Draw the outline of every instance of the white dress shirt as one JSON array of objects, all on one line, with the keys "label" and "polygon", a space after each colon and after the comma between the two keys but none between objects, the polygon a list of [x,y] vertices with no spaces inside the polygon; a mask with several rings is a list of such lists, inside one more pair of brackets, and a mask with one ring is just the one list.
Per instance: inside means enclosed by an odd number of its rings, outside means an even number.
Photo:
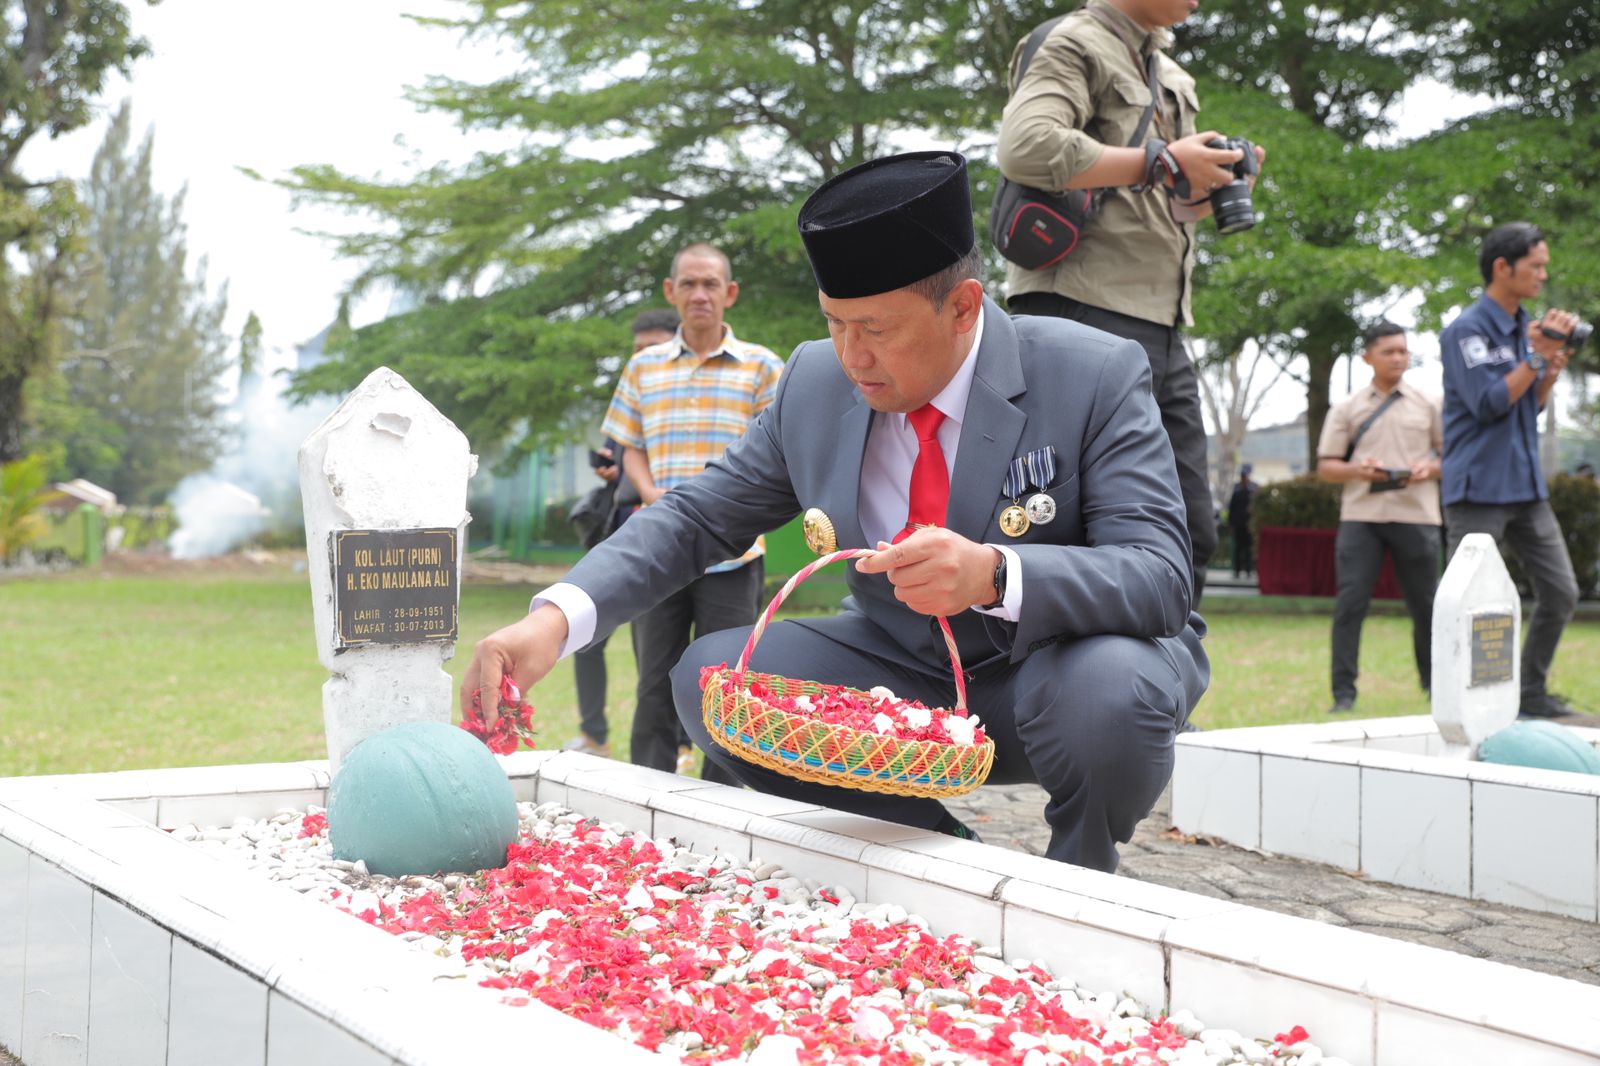
[{"label": "white dress shirt", "polygon": [[[874,417],[864,453],[858,497],[858,510],[862,532],[870,544],[890,541],[906,524],[909,511],[909,491],[912,468],[920,450],[916,434],[904,412],[877,412]],[[953,474],[967,403],[984,326],[984,311],[980,309],[971,349],[951,381],[930,402],[946,416],[936,432],[949,474]],[[530,611],[546,601],[555,604],[566,616],[570,632],[559,654],[563,657],[588,645],[593,639],[597,614],[590,596],[579,587],[561,581],[533,597]],[[993,544],[1007,559],[1007,588],[1000,606],[988,611],[978,607],[972,609],[1013,623],[1020,618],[1022,591],[1022,567],[1019,555],[1009,546]]]}]

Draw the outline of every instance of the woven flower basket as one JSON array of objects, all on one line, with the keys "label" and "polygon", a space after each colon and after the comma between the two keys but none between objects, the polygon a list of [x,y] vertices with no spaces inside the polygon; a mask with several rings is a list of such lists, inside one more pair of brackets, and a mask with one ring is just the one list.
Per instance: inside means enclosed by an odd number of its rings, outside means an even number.
[{"label": "woven flower basket", "polygon": [[[950,797],[970,792],[983,783],[993,765],[994,743],[989,738],[970,746],[923,740],[904,740],[821,720],[774,706],[750,693],[751,683],[760,682],[777,696],[817,696],[839,688],[771,674],[747,672],[749,660],[768,623],[794,588],[816,570],[833,562],[875,554],[864,548],[827,554],[795,574],[781,589],[755,625],[735,668],[722,667],[707,674],[703,689],[703,719],[714,740],[746,760],[798,779],[878,793],[925,798]],[[955,671],[956,713],[966,713],[965,682],[955,641],[945,618],[938,618]],[[871,694],[844,688],[870,700]]]}]

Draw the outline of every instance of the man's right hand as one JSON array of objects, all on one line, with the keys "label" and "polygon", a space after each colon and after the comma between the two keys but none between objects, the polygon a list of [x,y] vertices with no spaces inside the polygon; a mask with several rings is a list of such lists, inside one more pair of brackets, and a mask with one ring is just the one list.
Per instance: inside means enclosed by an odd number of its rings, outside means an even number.
[{"label": "man's right hand", "polygon": [[568,635],[568,625],[565,614],[552,603],[544,603],[517,622],[493,633],[476,644],[460,690],[460,705],[463,717],[473,708],[475,695],[482,692],[481,709],[485,721],[492,726],[499,716],[499,696],[502,678],[508,674],[523,693],[549,673],[558,660],[561,647]]},{"label": "man's right hand", "polygon": [[1354,469],[1358,479],[1376,483],[1388,480],[1389,476],[1386,470],[1379,460],[1374,457],[1367,457]]},{"label": "man's right hand", "polygon": [[1544,326],[1569,337],[1572,330],[1579,320],[1576,314],[1551,307],[1538,322],[1531,325],[1528,332],[1530,346],[1548,361],[1553,361],[1559,357],[1569,342],[1550,337],[1544,331]]},{"label": "man's right hand", "polygon": [[1218,131],[1208,130],[1170,142],[1167,148],[1177,161],[1190,185],[1190,200],[1202,199],[1215,189],[1231,182],[1235,177],[1231,166],[1242,158],[1242,150],[1209,148],[1207,143],[1222,136]]}]

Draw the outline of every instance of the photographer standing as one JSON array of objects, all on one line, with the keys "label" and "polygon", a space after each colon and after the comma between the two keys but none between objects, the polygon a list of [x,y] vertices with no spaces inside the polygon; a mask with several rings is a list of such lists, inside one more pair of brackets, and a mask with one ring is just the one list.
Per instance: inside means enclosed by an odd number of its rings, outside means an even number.
[{"label": "photographer standing", "polygon": [[[1009,309],[1015,314],[1066,317],[1142,344],[1150,362],[1153,392],[1173,451],[1186,510],[1197,593],[1217,541],[1206,471],[1206,439],[1194,371],[1177,327],[1191,323],[1189,285],[1194,258],[1193,222],[1211,213],[1210,192],[1233,183],[1244,149],[1207,147],[1216,131],[1194,132],[1198,102],[1194,80],[1163,51],[1171,45],[1169,28],[1182,22],[1192,10],[1188,0],[1090,0],[1085,7],[1055,21],[1031,53],[1028,40],[1018,46],[1011,67],[1012,94],[1001,124],[997,154],[1001,173],[1013,182],[1047,191],[1103,190],[1098,210],[1069,254],[1042,270],[1008,266]],[[1255,148],[1257,165],[1265,153]]]},{"label": "photographer standing", "polygon": [[1485,532],[1515,551],[1534,586],[1536,603],[1529,622],[1521,659],[1521,717],[1558,717],[1572,712],[1566,701],[1546,691],[1548,673],[1566,623],[1576,607],[1578,587],[1562,532],[1551,508],[1538,450],[1538,417],[1571,353],[1566,346],[1579,320],[1568,312],[1552,309],[1534,323],[1521,303],[1540,296],[1550,258],[1543,231],[1530,223],[1510,223],[1489,231],[1478,254],[1485,293],[1443,330],[1440,343],[1445,385],[1442,493],[1451,556],[1466,533]]},{"label": "photographer standing", "polygon": [[1337,596],[1332,631],[1331,675],[1334,713],[1354,710],[1361,631],[1386,550],[1392,559],[1412,621],[1414,657],[1424,691],[1431,688],[1432,605],[1438,582],[1440,554],[1439,454],[1442,444],[1440,405],[1401,380],[1411,364],[1406,332],[1393,322],[1380,321],[1366,330],[1363,357],[1373,371],[1372,383],[1333,408],[1326,419],[1318,447],[1317,476],[1323,480],[1343,484],[1336,548]]}]

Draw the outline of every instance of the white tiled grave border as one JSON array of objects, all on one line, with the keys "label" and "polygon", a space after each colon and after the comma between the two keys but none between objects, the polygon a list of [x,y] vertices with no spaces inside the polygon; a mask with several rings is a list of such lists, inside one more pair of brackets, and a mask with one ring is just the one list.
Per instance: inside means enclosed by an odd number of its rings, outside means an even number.
[{"label": "white tiled grave border", "polygon": [[[1178,741],[1172,793],[1172,822],[1177,828],[1259,850],[1358,870],[1375,880],[1600,922],[1600,776],[1483,763],[1442,755],[1444,744],[1430,715],[1317,724],[1231,729],[1182,735]],[[1600,729],[1574,729],[1581,739],[1600,748]]]},{"label": "white tiled grave border", "polygon": [[[0,1040],[30,1066],[228,1063],[232,1066],[418,1066],[500,1060],[525,1049],[548,1061],[649,1062],[659,1058],[538,1004],[513,1009],[498,1002],[499,994],[459,979],[438,960],[335,909],[210,858],[158,829],[187,823],[220,824],[323,801],[327,766],[312,762],[0,780]],[[1265,1036],[1300,1023],[1326,1051],[1361,1066],[1483,1061],[1497,1052],[1521,1066],[1600,1060],[1600,988],[1051,862],[1045,859],[572,753],[525,753],[503,759],[519,799],[562,802],[582,813],[702,849],[779,861],[798,874],[841,884],[862,901],[893,901],[927,918],[936,934],[959,932],[1001,947],[1006,957],[1036,958],[1091,989],[1128,992],[1154,1010],[1190,1009],[1210,1024]]]}]

